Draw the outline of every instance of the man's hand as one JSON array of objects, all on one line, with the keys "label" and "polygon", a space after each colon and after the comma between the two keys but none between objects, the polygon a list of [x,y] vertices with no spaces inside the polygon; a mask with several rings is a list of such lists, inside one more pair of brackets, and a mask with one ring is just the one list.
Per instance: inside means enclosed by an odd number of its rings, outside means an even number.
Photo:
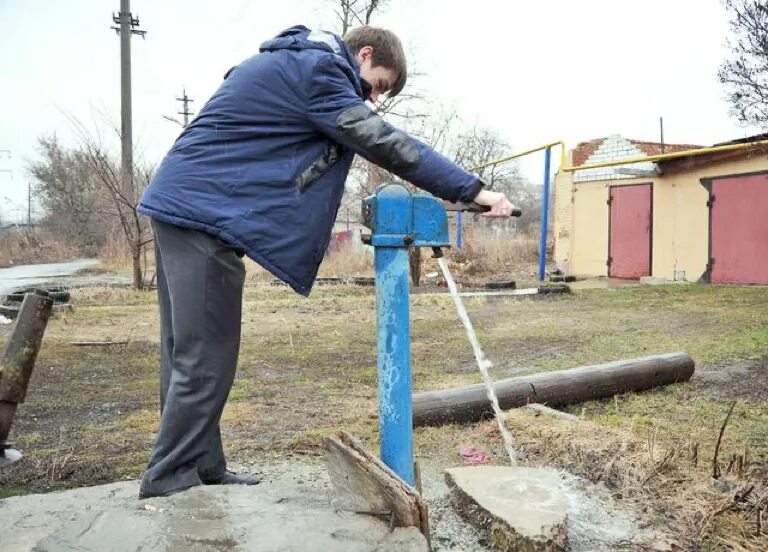
[{"label": "man's hand", "polygon": [[490,211],[486,212],[481,216],[492,217],[509,217],[515,207],[506,197],[503,193],[486,190],[481,190],[473,201],[476,203],[490,207]]}]

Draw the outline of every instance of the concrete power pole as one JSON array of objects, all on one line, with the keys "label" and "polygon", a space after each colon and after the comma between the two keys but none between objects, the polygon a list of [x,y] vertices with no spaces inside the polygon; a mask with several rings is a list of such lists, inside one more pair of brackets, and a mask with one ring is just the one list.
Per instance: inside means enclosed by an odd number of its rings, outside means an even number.
[{"label": "concrete power pole", "polygon": [[136,192],[133,183],[132,121],[131,82],[131,38],[134,33],[144,38],[146,31],[138,29],[139,23],[138,17],[134,18],[130,11],[130,0],[121,0],[119,14],[113,14],[113,22],[120,27],[111,27],[120,35],[121,81],[121,148],[122,158],[121,171],[126,193],[129,189],[133,193],[135,200]]},{"label": "concrete power pole", "polygon": [[187,96],[185,88],[183,88],[183,92],[182,97],[177,97],[176,100],[182,103],[183,106],[182,110],[177,113],[183,115],[183,127],[187,127],[189,123],[189,119],[190,115],[193,115],[193,112],[189,111],[189,103],[195,101]]}]

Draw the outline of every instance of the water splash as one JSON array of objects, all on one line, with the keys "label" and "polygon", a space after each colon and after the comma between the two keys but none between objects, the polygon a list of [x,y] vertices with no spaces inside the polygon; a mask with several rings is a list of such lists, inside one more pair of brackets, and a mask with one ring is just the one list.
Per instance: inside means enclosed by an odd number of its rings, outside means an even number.
[{"label": "water splash", "polygon": [[445,258],[441,257],[437,259],[460,317],[463,323],[474,352],[476,361],[484,382],[488,399],[491,403],[494,414],[503,439],[505,448],[512,465],[517,465],[517,455],[514,449],[514,440],[512,435],[506,427],[506,417],[499,404],[489,372],[493,365],[491,361],[486,357],[480,345],[475,332],[448,266]]}]

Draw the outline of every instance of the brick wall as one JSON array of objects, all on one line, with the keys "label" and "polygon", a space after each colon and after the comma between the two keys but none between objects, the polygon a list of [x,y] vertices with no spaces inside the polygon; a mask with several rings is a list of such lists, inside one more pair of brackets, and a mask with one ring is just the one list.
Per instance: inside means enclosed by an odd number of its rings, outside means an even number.
[{"label": "brick wall", "polygon": [[[613,161],[634,157],[642,157],[647,155],[641,148],[630,140],[617,135],[612,135],[603,139],[590,155],[581,164],[590,164]],[[574,173],[574,183],[606,180],[623,179],[627,177],[616,172],[621,166],[581,170]],[[650,161],[626,166],[636,169],[653,170],[654,166]],[[590,148],[594,146],[594,142],[587,143]]]}]

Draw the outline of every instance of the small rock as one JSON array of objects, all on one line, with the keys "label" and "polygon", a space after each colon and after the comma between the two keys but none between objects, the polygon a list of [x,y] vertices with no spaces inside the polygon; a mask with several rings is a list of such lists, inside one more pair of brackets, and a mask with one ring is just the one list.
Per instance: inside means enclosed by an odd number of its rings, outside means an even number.
[{"label": "small rock", "polygon": [[734,487],[733,483],[725,479],[716,479],[712,478],[710,482],[710,487],[713,491],[721,493],[726,493],[731,491]]}]

